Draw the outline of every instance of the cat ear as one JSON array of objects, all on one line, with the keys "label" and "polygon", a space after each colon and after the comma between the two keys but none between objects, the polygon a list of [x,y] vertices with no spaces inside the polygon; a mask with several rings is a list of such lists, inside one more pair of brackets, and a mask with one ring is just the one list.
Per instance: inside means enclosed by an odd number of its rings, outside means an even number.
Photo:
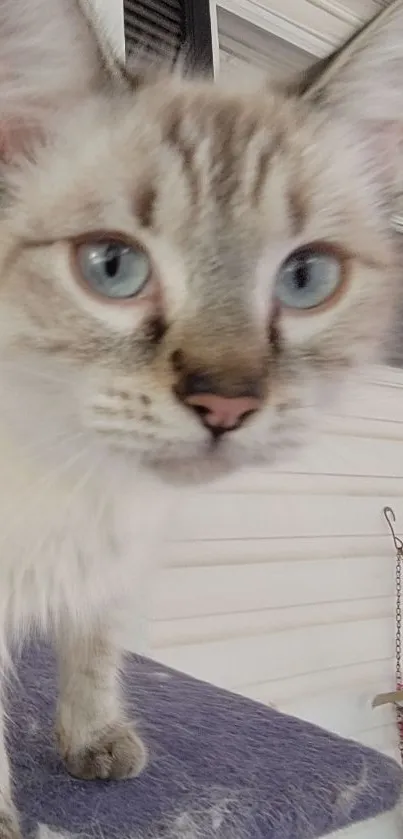
[{"label": "cat ear", "polygon": [[[344,44],[329,57],[312,67],[299,82],[297,91],[304,99],[338,112],[363,129],[363,136],[372,141],[375,154],[379,154],[386,160],[397,156],[399,147],[403,138],[403,0],[393,0]],[[397,166],[397,159],[391,162]]]},{"label": "cat ear", "polygon": [[105,82],[108,64],[112,62],[111,56],[104,53],[103,46],[96,34],[90,18],[90,7],[78,0],[0,0],[0,158],[11,156],[29,141],[31,135],[42,131],[50,114],[65,108],[92,92],[100,89]]}]

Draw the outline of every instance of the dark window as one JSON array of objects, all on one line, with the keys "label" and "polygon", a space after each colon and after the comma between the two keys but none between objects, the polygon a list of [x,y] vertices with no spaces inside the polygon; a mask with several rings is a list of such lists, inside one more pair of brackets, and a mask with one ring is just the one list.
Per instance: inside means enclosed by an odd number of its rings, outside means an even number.
[{"label": "dark window", "polygon": [[210,20],[209,0],[124,0],[124,12],[126,47],[126,54],[133,54],[139,49],[157,56],[177,56],[182,50],[186,64],[191,68],[211,73],[213,69],[212,44]]}]

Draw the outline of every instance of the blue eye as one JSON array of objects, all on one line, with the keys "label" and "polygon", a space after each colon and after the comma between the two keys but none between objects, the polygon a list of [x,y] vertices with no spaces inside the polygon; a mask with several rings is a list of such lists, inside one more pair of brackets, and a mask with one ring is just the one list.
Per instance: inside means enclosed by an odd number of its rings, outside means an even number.
[{"label": "blue eye", "polygon": [[343,270],[339,259],[334,254],[323,251],[305,248],[294,252],[283,264],[277,277],[275,292],[276,297],[280,304],[288,308],[303,310],[316,308],[327,300],[331,298],[343,280]]},{"label": "blue eye", "polygon": [[77,253],[78,264],[82,278],[91,289],[106,298],[120,300],[134,298],[142,291],[148,280],[151,273],[151,264],[146,252],[122,242],[110,240],[112,241],[97,241],[85,243],[78,246]]}]

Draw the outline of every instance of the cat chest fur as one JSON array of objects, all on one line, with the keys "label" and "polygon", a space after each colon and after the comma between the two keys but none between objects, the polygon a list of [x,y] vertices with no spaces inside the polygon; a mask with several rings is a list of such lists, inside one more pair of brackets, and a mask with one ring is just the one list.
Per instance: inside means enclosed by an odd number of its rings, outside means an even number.
[{"label": "cat chest fur", "polygon": [[78,623],[86,623],[117,595],[135,595],[138,582],[144,575],[144,567],[154,555],[158,529],[157,523],[165,501],[141,483],[141,477],[128,481],[125,475],[119,483],[114,475],[119,492],[104,492],[102,476],[97,476],[86,484],[82,475],[69,475],[69,479],[58,477],[57,470],[49,471],[31,461],[3,434],[0,439],[0,618],[4,619],[7,629],[18,635],[31,623],[47,628],[69,614]]}]

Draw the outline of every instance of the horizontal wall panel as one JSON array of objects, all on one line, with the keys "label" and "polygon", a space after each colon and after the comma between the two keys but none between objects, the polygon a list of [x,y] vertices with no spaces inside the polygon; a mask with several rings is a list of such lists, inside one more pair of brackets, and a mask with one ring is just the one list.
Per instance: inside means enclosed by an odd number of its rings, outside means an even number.
[{"label": "horizontal wall panel", "polygon": [[377,558],[350,557],[327,560],[318,559],[295,562],[248,563],[244,565],[170,569],[160,574],[154,597],[153,614],[159,619],[215,615],[269,609],[287,609],[315,604],[363,600],[367,598],[392,598],[394,590],[394,561],[393,556],[387,564],[383,557]]},{"label": "horizontal wall panel", "polygon": [[[167,577],[165,589],[160,591],[160,596],[155,596],[151,613],[150,639],[152,644],[159,647],[210,641],[226,638],[234,638],[308,626],[385,617],[390,619],[390,596],[381,596],[369,599],[336,601],[310,602],[305,605],[291,605],[285,608],[278,605],[274,608],[226,612],[219,610],[214,614],[193,615],[189,617],[163,618],[162,615],[176,612],[175,605],[179,602],[175,597],[170,604],[170,598],[166,598],[166,591],[172,592],[171,580]],[[204,609],[211,612],[214,607],[214,601],[207,600]],[[190,612],[189,606],[184,607],[181,602],[177,611]],[[388,585],[392,588],[392,579]],[[243,608],[247,605],[242,601]]]},{"label": "horizontal wall panel", "polygon": [[[262,493],[269,495],[307,494],[314,488],[316,493],[331,495],[360,496],[373,496],[386,495],[401,498],[403,494],[403,477],[383,476],[370,474],[366,476],[367,480],[363,481],[361,475],[331,474],[311,471],[301,472],[297,471],[279,472],[259,469],[255,471],[248,470],[222,482],[218,483],[210,490],[209,494],[226,492],[235,493],[249,493],[253,494]],[[343,468],[340,463],[333,468]],[[400,465],[396,463],[394,467],[397,471]],[[368,471],[371,464],[367,464]],[[295,469],[299,468],[296,463]]]},{"label": "horizontal wall panel", "polygon": [[290,673],[297,675],[309,671],[341,666],[390,657],[394,645],[393,622],[390,618],[380,618],[340,624],[315,626],[261,635],[168,647],[164,647],[162,659],[158,647],[153,650],[155,657],[175,668],[183,670],[220,686],[233,688],[242,684],[286,677]]},{"label": "horizontal wall panel", "polygon": [[348,535],[337,533],[330,536],[318,536],[291,538],[289,539],[286,532],[277,538],[267,538],[212,540],[191,540],[184,542],[168,542],[163,549],[165,567],[206,566],[267,562],[273,559],[277,561],[304,561],[307,557],[313,559],[321,559],[357,556],[380,556],[393,561],[394,556],[392,543],[385,523],[385,532],[382,536],[368,535]]},{"label": "horizontal wall panel", "polygon": [[[300,697],[296,694],[288,699],[276,705],[279,710],[300,717],[344,736],[353,736],[361,733],[370,734],[386,726],[394,728],[395,716],[391,706],[384,706],[374,709],[368,693],[368,685],[363,685],[361,689],[354,684],[350,688],[338,691],[320,693],[315,696]],[[396,738],[396,730],[393,734]]]},{"label": "horizontal wall panel", "polygon": [[172,529],[177,535],[177,540],[265,539],[281,537],[286,532],[288,538],[323,536],[329,537],[334,534],[375,536],[384,535],[385,523],[382,513],[383,506],[388,502],[387,494],[377,497],[335,496],[316,494],[314,481],[312,481],[312,493],[304,496],[288,493],[286,497],[274,495],[267,497],[261,494],[205,494],[201,504],[201,496],[196,495],[187,497],[173,516]]},{"label": "horizontal wall panel", "polygon": [[367,731],[357,732],[355,738],[356,739],[368,747],[384,752],[393,758],[399,761],[399,756],[398,741],[396,727],[392,722],[390,725],[380,727],[376,729],[371,729]]},{"label": "horizontal wall panel", "polygon": [[326,698],[330,690],[336,694],[344,692],[348,688],[361,696],[365,694],[369,703],[379,693],[386,692],[394,688],[395,673],[394,660],[390,657],[382,659],[372,659],[368,661],[355,662],[349,665],[334,666],[330,660],[326,669],[313,670],[305,673],[290,673],[285,677],[277,679],[270,679],[251,684],[243,684],[238,686],[245,696],[260,702],[278,707],[285,707],[288,702],[293,702],[297,696],[303,701],[307,698],[311,698],[315,703],[318,697]]}]

